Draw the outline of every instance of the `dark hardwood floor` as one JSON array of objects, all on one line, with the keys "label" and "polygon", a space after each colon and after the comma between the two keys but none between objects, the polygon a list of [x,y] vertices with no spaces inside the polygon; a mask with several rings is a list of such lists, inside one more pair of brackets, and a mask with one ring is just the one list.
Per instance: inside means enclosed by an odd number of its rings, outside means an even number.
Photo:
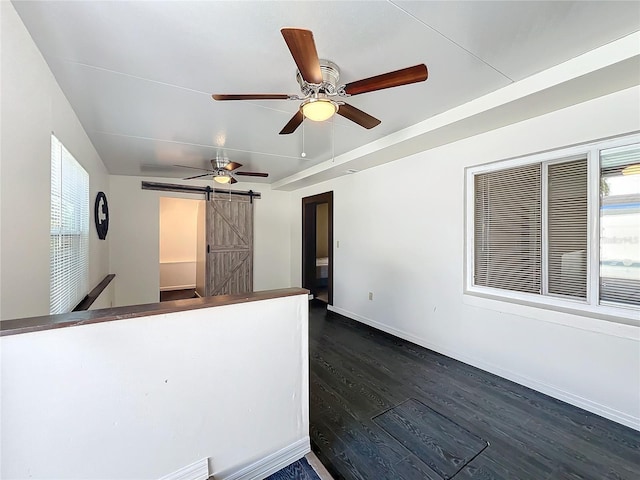
[{"label": "dark hardwood floor", "polygon": [[310,305],[310,433],[314,452],[336,479],[391,480],[414,479],[530,479],[534,480],[621,479],[640,480],[640,432],[636,431],[509,381],[330,312],[322,302],[312,301]]},{"label": "dark hardwood floor", "polygon": [[178,290],[160,291],[160,301],[162,302],[167,301],[171,301],[185,299],[197,298],[197,296],[194,289],[181,289],[183,290]]}]

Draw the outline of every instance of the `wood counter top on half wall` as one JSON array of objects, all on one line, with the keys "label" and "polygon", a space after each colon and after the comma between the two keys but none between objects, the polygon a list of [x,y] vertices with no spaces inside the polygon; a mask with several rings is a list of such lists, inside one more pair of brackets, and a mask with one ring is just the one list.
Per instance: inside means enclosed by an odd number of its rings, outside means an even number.
[{"label": "wood counter top on half wall", "polygon": [[278,298],[297,295],[308,294],[308,290],[300,288],[288,288],[233,295],[225,295],[138,305],[126,306],[104,309],[73,312],[63,314],[6,320],[0,322],[0,336],[6,336],[59,328],[70,327],[105,322],[191,310]]}]

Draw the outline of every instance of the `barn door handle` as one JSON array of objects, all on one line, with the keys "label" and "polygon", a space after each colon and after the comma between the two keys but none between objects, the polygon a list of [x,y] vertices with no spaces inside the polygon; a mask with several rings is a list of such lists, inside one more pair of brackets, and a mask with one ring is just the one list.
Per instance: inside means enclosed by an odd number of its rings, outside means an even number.
[{"label": "barn door handle", "polygon": [[208,243],[207,248],[207,253],[210,253],[210,246]]}]

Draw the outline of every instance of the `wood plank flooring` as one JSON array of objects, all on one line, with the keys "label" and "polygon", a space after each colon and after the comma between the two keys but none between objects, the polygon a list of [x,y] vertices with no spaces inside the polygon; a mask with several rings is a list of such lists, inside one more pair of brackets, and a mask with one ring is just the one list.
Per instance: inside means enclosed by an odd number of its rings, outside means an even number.
[{"label": "wood plank flooring", "polygon": [[192,288],[190,289],[174,290],[164,291],[160,291],[160,301],[162,302],[167,301],[171,301],[185,299],[197,298],[195,291],[196,290]]},{"label": "wood plank flooring", "polygon": [[[640,432],[623,426],[532,390],[330,312],[323,303],[313,300],[310,304],[310,433],[314,452],[336,479],[389,480],[427,479],[440,480],[444,478],[411,451],[421,452],[420,446],[411,447],[412,436],[398,440],[374,421],[375,417],[410,399],[414,399],[490,444],[454,475],[453,479],[563,480],[640,479]],[[428,432],[437,439],[437,432]]]},{"label": "wood plank flooring", "polygon": [[473,459],[478,455],[488,446],[487,442],[468,431],[449,419],[417,400],[412,398],[373,418],[374,422],[392,436],[413,454],[445,480],[451,479]]}]

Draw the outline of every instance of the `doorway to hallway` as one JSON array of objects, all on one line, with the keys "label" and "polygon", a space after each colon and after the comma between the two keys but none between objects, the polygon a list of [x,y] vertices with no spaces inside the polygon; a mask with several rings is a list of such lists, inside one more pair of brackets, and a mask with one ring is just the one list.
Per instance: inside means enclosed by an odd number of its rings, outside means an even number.
[{"label": "doorway to hallway", "polygon": [[303,233],[302,244],[302,287],[308,289],[314,297],[329,304],[333,304],[333,191],[302,198],[302,229]]}]

